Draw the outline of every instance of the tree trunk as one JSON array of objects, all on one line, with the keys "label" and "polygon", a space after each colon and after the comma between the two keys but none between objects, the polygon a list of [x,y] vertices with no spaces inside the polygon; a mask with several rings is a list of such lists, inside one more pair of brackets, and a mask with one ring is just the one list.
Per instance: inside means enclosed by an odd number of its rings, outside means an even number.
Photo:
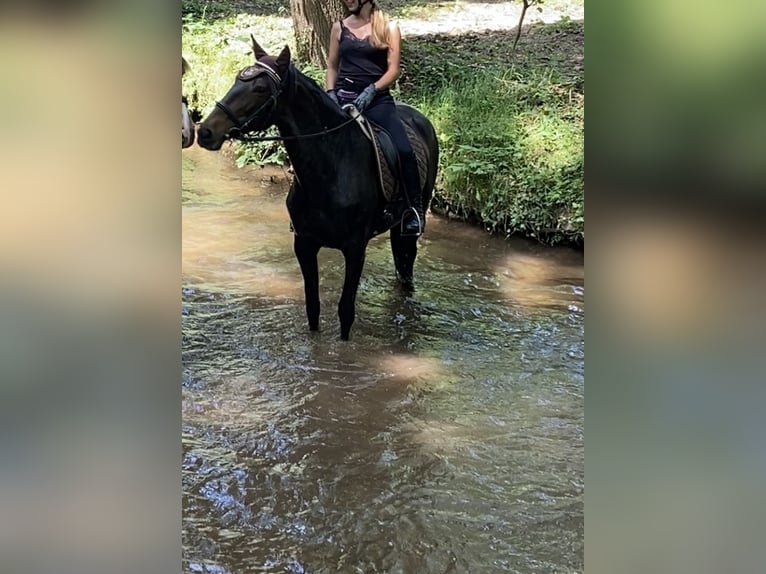
[{"label": "tree trunk", "polygon": [[297,52],[296,56],[299,61],[309,62],[322,68],[326,68],[326,63],[330,34],[333,23],[345,15],[345,5],[342,0],[290,0],[291,12],[296,43]]}]

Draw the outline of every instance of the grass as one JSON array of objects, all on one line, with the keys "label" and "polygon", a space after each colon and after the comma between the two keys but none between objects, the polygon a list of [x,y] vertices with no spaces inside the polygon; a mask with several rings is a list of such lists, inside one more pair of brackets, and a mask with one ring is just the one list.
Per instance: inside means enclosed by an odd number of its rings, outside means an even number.
[{"label": "grass", "polygon": [[440,90],[437,97],[422,101],[419,106],[434,122],[440,139],[441,159],[439,190],[435,197],[435,207],[451,215],[479,222],[488,230],[510,234],[520,232],[548,243],[581,241],[584,221],[583,188],[583,150],[582,107],[578,100],[554,89],[558,84],[547,73],[521,78],[511,70],[496,75],[489,73],[456,79]]},{"label": "grass", "polygon": [[[476,222],[492,232],[527,235],[548,244],[584,242],[583,128],[584,88],[582,57],[582,23],[565,20],[551,25],[535,24],[525,29],[516,54],[511,57],[508,32],[490,32],[459,35],[420,36],[408,38],[403,47],[403,73],[394,95],[420,109],[435,123],[441,146],[440,168],[433,208],[454,217]],[[277,14],[239,13],[232,9],[215,19],[188,12],[183,23],[183,52],[193,68],[184,78],[183,87],[192,107],[203,117],[230,87],[238,70],[252,62],[249,37],[251,30],[265,49],[274,53],[286,44],[295,48],[290,17],[272,5]],[[238,164],[280,162],[286,158],[280,144],[235,144],[232,148]],[[433,10],[434,3],[401,3],[395,10]],[[321,81],[324,70],[299,62],[295,63],[306,74]]]},{"label": "grass", "polygon": [[182,52],[189,63],[191,68],[182,80],[182,89],[189,100],[190,106],[203,115],[211,111],[216,100],[226,93],[233,83],[238,71],[253,62],[250,33],[256,31],[259,43],[267,49],[276,50],[288,44],[293,51],[295,47],[292,35],[292,25],[289,18],[284,18],[246,14],[238,14],[209,21],[190,17],[185,18],[182,29]]}]

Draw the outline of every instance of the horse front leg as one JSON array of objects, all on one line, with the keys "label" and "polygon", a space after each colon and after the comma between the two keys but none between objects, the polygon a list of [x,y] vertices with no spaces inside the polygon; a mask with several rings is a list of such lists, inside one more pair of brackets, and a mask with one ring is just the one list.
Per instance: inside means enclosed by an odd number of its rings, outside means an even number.
[{"label": "horse front leg", "polygon": [[319,296],[319,284],[317,255],[320,248],[319,244],[296,234],[294,238],[294,251],[299,263],[304,281],[305,305],[310,331],[317,331],[319,327],[320,301]]},{"label": "horse front leg", "polygon": [[340,322],[341,334],[341,340],[349,340],[351,327],[355,319],[355,304],[356,296],[365,260],[366,242],[361,240],[342,250],[345,261],[345,278],[341,298],[338,307],[338,314]]}]

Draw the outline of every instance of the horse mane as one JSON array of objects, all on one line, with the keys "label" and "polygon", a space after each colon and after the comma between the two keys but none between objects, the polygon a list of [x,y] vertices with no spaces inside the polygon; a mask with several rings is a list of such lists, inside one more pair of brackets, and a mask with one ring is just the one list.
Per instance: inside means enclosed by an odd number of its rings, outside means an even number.
[{"label": "horse mane", "polygon": [[309,94],[312,98],[323,103],[326,109],[333,112],[342,119],[347,117],[346,112],[342,110],[316,81],[301,71],[292,63],[291,67],[298,79],[302,80],[301,85]]}]

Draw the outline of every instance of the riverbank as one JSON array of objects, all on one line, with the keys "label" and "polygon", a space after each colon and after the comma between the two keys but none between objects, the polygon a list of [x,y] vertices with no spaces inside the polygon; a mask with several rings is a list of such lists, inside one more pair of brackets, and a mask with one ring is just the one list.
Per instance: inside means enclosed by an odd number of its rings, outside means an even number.
[{"label": "riverbank", "polygon": [[[532,237],[544,243],[584,243],[583,135],[584,77],[582,2],[553,2],[541,12],[529,11],[515,54],[511,50],[520,8],[516,3],[427,3],[416,7],[403,0],[389,0],[385,9],[400,22],[404,38],[402,75],[395,94],[400,99],[421,109],[435,123],[441,146],[440,171],[432,210],[475,223],[494,233]],[[216,2],[222,13],[186,11],[182,37],[184,54],[192,65],[192,71],[184,80],[184,90],[199,114],[208,114],[215,100],[227,90],[237,70],[251,61],[248,36],[252,31],[264,47],[275,51],[285,44],[294,45],[288,6],[274,1],[235,5]],[[232,149],[240,165],[284,161],[284,152],[280,145],[237,145]],[[324,71],[298,62],[303,72],[321,81]]]}]

